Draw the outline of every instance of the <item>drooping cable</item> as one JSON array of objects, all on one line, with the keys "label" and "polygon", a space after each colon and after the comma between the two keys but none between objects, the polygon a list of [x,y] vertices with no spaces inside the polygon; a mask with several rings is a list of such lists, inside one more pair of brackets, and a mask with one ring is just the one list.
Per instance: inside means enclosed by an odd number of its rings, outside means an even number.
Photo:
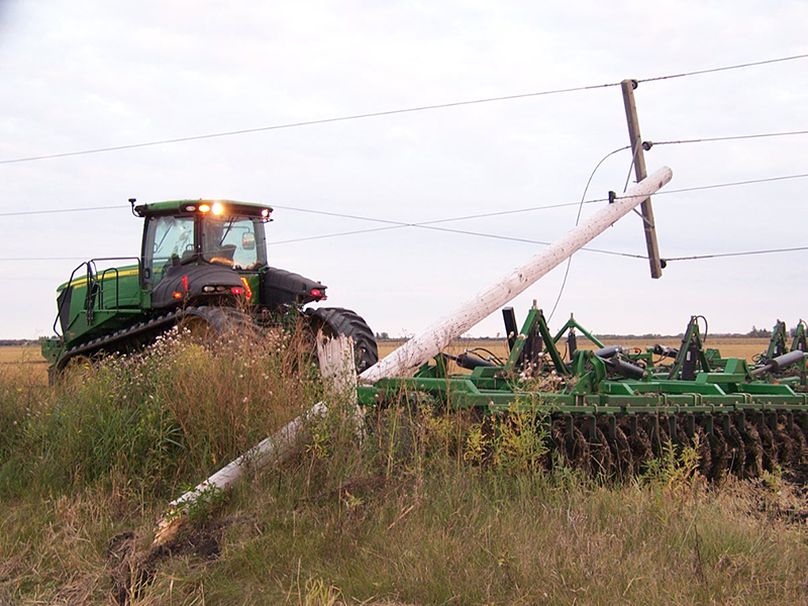
[{"label": "drooping cable", "polygon": [[[613,155],[630,148],[630,146],[623,146],[608,153],[597,163],[590,174],[585,186],[580,203],[579,204],[575,222],[576,228],[579,223],[585,198],[592,180],[595,174],[600,167],[607,159]],[[548,323],[551,320],[557,308],[564,291],[568,277],[571,265],[573,254],[567,260],[563,279],[552,308],[547,318]],[[622,253],[621,256],[634,256],[629,253]],[[634,161],[632,158],[632,166]]]},{"label": "drooping cable", "polygon": [[278,130],[358,120],[395,115],[497,102],[606,88],[621,85],[617,82],[553,89],[541,91],[424,105],[373,112],[361,113],[325,118],[285,123],[249,128],[154,140],[150,141],[85,149],[65,152],[42,154],[31,156],[0,160],[0,165],[11,164],[110,152],[203,140]]}]

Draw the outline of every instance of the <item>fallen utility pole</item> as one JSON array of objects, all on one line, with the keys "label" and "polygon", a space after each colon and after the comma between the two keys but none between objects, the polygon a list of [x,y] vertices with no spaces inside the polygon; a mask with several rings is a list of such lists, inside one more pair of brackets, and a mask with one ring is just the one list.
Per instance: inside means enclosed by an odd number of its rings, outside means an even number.
[{"label": "fallen utility pole", "polygon": [[625,194],[573,229],[565,236],[551,245],[487,289],[470,299],[456,310],[398,348],[376,364],[365,370],[359,377],[361,382],[374,383],[383,378],[394,376],[410,376],[422,365],[445,348],[450,342],[464,333],[486,317],[513,299],[629,212],[670,181],[673,172],[666,166],[628,189]]},{"label": "fallen utility pole", "polygon": [[[445,348],[449,343],[525,290],[670,181],[672,177],[672,170],[665,167],[628,189],[627,192],[505,277],[467,302],[452,314],[438,322],[394,351],[382,360],[362,373],[358,379],[366,383],[373,383],[383,378],[410,375],[422,365]],[[281,460],[292,451],[301,430],[307,421],[325,415],[328,407],[324,402],[318,402],[310,410],[294,419],[273,435],[267,438],[205,480],[192,490],[172,502],[168,513],[158,521],[153,548],[165,546],[174,540],[191,506],[211,491],[223,490],[233,485],[248,468],[256,469],[272,461]],[[343,394],[355,384],[351,341],[336,341],[318,349],[324,376],[332,384],[332,394]],[[346,369],[346,361],[351,361],[350,370]]]},{"label": "fallen utility pole", "polygon": [[[190,507],[204,499],[229,488],[241,478],[245,469],[258,469],[272,462],[280,462],[293,451],[301,429],[305,423],[324,417],[328,409],[323,401],[317,403],[303,414],[292,420],[271,436],[266,438],[199,484],[170,503],[168,511],[157,522],[153,547],[165,546],[174,540],[187,517]],[[353,342],[348,336],[340,335],[332,339],[318,338],[317,346],[320,369],[330,397],[347,401],[356,406],[356,375]],[[356,419],[358,431],[362,426],[357,407]]]},{"label": "fallen utility pole", "polygon": [[[632,154],[634,170],[637,182],[641,181],[646,178],[647,174],[644,156],[643,142],[641,137],[633,90],[637,87],[637,81],[628,79],[621,82],[622,91]],[[658,280],[662,275],[662,263],[660,258],[653,210],[650,197],[641,203],[641,214],[643,221],[647,252],[650,265],[651,277]]]}]

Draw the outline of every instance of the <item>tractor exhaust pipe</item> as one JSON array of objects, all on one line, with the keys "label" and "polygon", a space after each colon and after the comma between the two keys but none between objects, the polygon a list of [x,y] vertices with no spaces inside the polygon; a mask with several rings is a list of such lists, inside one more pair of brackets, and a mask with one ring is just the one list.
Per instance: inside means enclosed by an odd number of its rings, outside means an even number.
[{"label": "tractor exhaust pipe", "polygon": [[374,383],[383,378],[395,376],[410,376],[421,366],[448,346],[450,342],[467,331],[486,317],[513,299],[653,194],[670,181],[672,177],[671,169],[664,167],[631,187],[612,203],[572,230],[565,236],[502,279],[467,302],[456,310],[398,348],[374,365],[364,371],[359,378],[364,383]]}]

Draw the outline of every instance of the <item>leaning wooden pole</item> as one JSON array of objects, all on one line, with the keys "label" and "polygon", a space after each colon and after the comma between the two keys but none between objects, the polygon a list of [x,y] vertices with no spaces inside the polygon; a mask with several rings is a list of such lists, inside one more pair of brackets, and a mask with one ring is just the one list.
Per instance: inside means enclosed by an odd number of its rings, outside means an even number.
[{"label": "leaning wooden pole", "polygon": [[[266,438],[229,463],[192,489],[171,502],[165,514],[158,519],[153,542],[153,548],[163,547],[173,542],[188,516],[189,509],[201,500],[232,487],[241,477],[247,468],[258,469],[272,462],[281,461],[291,453],[305,424],[324,416],[328,410],[325,402],[318,402],[303,414],[295,418],[272,435]],[[331,339],[318,338],[317,347],[321,373],[328,389],[328,395],[333,399],[341,399],[356,402],[356,374],[353,344],[350,338],[341,335]],[[357,425],[361,429],[361,420],[357,409]]]},{"label": "leaning wooden pole", "polygon": [[[359,380],[370,383],[386,377],[410,375],[424,363],[444,349],[449,343],[522,292],[670,181],[673,171],[664,167],[632,187],[622,196],[537,255],[446,317],[400,347],[360,375]],[[170,504],[169,511],[158,521],[153,548],[163,547],[173,540],[187,515],[189,507],[210,491],[227,489],[237,481],[248,466],[255,468],[288,455],[306,421],[324,415],[327,410],[325,403],[319,402],[308,411],[290,422],[274,435],[266,439]],[[332,382],[337,393],[345,388],[346,365],[353,367],[352,345],[343,339],[335,339],[332,344],[318,347],[325,377]]]},{"label": "leaning wooden pole", "polygon": [[525,290],[629,212],[670,181],[672,177],[671,169],[664,167],[628,189],[626,193],[572,230],[565,236],[491,286],[470,299],[453,312],[402,345],[376,364],[363,372],[359,377],[361,382],[374,383],[380,379],[393,376],[410,376],[422,365],[449,345],[451,341],[463,334],[486,317],[500,308]]}]

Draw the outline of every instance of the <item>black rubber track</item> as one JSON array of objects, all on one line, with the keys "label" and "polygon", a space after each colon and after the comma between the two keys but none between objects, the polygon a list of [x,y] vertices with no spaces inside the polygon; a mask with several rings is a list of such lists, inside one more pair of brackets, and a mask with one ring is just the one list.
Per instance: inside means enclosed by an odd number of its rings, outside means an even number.
[{"label": "black rubber track", "polygon": [[306,314],[322,327],[325,331],[335,335],[344,335],[353,338],[357,372],[360,373],[374,364],[378,361],[378,350],[374,334],[363,318],[350,309],[322,307],[315,309],[307,309]]},{"label": "black rubber track", "polygon": [[90,356],[107,353],[120,353],[140,350],[152,343],[158,335],[163,334],[187,318],[199,318],[205,321],[218,336],[230,331],[239,331],[253,328],[251,317],[234,308],[203,306],[188,306],[188,307],[165,313],[137,323],[131,326],[91,340],[66,351],[49,371],[49,380],[52,385],[57,379],[59,374],[72,358],[79,355]]}]

